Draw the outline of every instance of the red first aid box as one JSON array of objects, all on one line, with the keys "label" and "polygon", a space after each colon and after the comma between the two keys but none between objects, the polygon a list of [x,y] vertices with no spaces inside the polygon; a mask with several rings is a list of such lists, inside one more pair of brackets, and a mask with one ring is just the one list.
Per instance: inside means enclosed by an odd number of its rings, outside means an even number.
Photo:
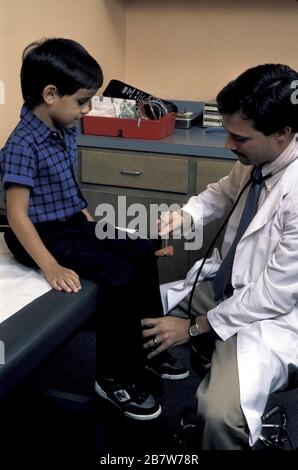
[{"label": "red first aid box", "polygon": [[120,136],[126,138],[137,139],[158,140],[173,134],[175,127],[176,113],[169,113],[159,120],[145,120],[143,119],[139,120],[119,118],[106,117],[87,115],[89,114],[83,115],[82,119],[83,125],[83,130],[84,134],[115,137]]}]

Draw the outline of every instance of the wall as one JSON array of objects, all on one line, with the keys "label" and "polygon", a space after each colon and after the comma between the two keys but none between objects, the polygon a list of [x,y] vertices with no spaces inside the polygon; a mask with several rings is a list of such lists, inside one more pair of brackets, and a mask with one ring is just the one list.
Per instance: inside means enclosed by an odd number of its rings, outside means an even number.
[{"label": "wall", "polygon": [[126,0],[127,12],[126,60],[125,77],[127,82],[161,97],[167,98],[203,100],[213,98],[221,87],[248,67],[267,62],[277,62],[289,64],[298,70],[298,43],[297,39],[298,5],[296,0],[143,0]]},{"label": "wall", "polygon": [[111,77],[124,78],[125,44],[125,14],[124,3],[120,0],[0,0],[0,78],[5,84],[5,104],[0,104],[0,148],[4,144],[8,135],[17,122],[22,101],[19,82],[19,72],[21,64],[21,55],[25,46],[35,40],[44,37],[69,37],[82,43],[86,48],[101,64],[108,82]]},{"label": "wall", "polygon": [[38,38],[49,36],[59,36],[70,37],[81,42],[101,62],[107,82],[112,78],[118,78],[161,97],[172,99],[206,100],[214,97],[219,89],[234,76],[250,66],[266,62],[285,62],[298,70],[298,42],[296,38],[296,29],[298,22],[298,1],[292,0],[62,0],[0,0],[0,93],[2,79],[6,83],[6,104],[0,106],[0,148],[17,121],[20,107],[22,103],[19,84],[20,57],[25,45]]}]

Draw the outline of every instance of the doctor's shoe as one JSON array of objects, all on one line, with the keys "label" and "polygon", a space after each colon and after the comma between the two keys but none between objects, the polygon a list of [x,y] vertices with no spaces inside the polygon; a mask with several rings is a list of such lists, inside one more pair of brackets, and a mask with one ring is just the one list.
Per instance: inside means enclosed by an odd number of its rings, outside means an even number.
[{"label": "doctor's shoe", "polygon": [[202,350],[199,345],[193,343],[191,346],[190,362],[191,366],[195,373],[201,377],[204,377],[209,371],[211,367],[211,360],[213,352],[214,347],[210,346],[209,350]]},{"label": "doctor's shoe", "polygon": [[98,379],[95,383],[95,392],[101,397],[109,401],[113,404],[127,417],[138,420],[151,420],[157,418],[161,413],[161,406],[158,404],[153,396],[142,389],[141,386],[134,384],[122,384],[112,379]]},{"label": "doctor's shoe", "polygon": [[155,373],[164,379],[177,380],[187,378],[189,375],[189,370],[185,366],[181,364],[179,360],[175,359],[168,351],[164,351],[152,359],[147,360],[146,367],[148,369]]}]

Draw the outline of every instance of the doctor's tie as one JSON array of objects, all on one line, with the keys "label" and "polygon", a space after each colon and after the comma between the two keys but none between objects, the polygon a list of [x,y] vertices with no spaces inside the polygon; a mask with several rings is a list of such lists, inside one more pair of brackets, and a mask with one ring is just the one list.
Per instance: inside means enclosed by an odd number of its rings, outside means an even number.
[{"label": "doctor's tie", "polygon": [[262,166],[256,166],[253,173],[252,179],[252,183],[249,190],[245,204],[234,240],[228,252],[222,262],[215,276],[213,286],[214,286],[215,298],[218,300],[222,300],[225,296],[230,297],[233,293],[233,288],[231,284],[231,276],[234,259],[237,245],[257,211],[259,197],[265,177],[262,176]]}]

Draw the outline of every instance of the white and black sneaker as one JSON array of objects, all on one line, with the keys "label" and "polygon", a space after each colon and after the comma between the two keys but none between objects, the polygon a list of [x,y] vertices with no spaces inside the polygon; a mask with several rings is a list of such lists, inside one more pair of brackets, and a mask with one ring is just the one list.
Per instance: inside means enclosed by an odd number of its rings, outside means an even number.
[{"label": "white and black sneaker", "polygon": [[122,384],[112,379],[102,379],[95,382],[95,390],[98,395],[114,404],[125,416],[138,420],[151,420],[157,418],[161,413],[161,406],[158,404],[153,396],[142,389],[141,385],[131,384]]},{"label": "white and black sneaker", "polygon": [[168,352],[169,351],[164,351],[152,359],[147,360],[146,368],[159,375],[162,379],[178,380],[186,378],[190,375],[189,370]]}]

